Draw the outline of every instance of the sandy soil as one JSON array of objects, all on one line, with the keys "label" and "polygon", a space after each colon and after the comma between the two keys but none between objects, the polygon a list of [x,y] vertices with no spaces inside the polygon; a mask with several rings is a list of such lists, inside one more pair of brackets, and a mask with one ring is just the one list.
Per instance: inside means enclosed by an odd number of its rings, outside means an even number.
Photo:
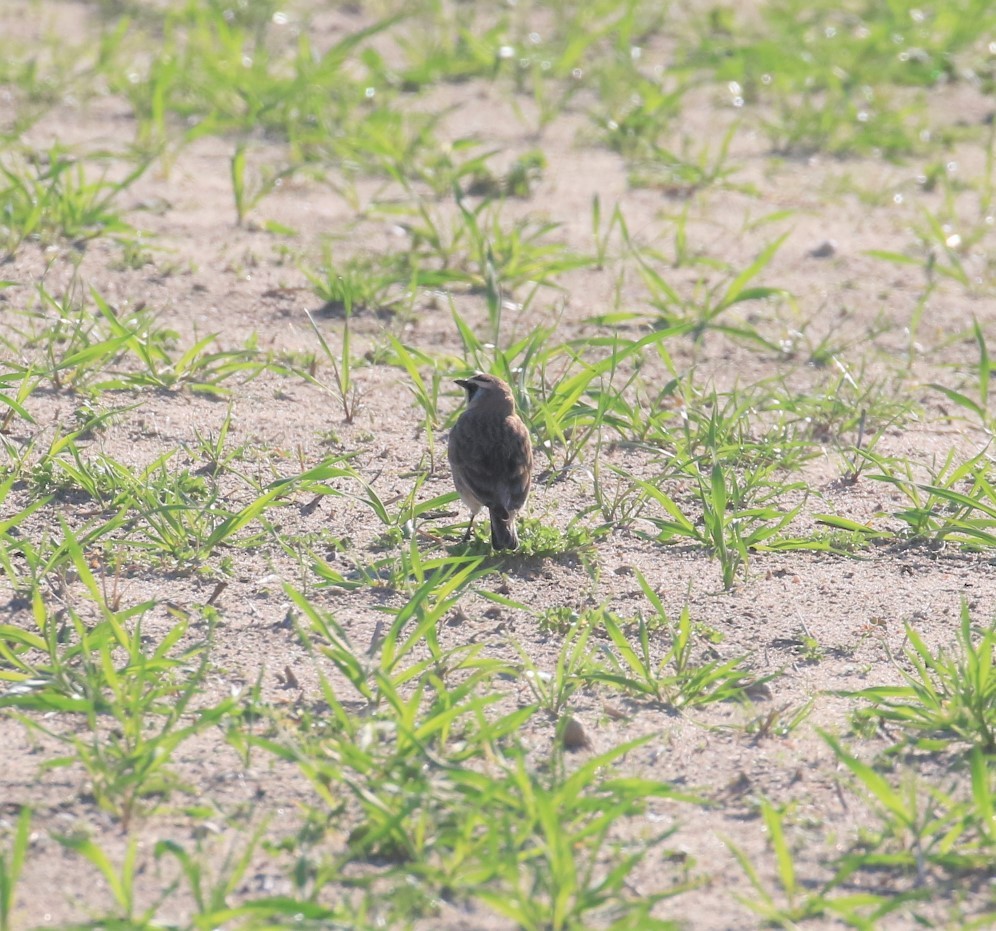
[{"label": "sandy soil", "polygon": [[[644,574],[675,618],[686,603],[695,621],[720,633],[719,655],[746,656],[755,673],[774,677],[754,706],[722,705],[680,714],[594,692],[577,693],[572,708],[598,752],[648,734],[652,739],[624,759],[624,770],[702,793],[716,803],[707,807],[654,803],[636,838],[676,829],[632,874],[632,889],[648,894],[687,875],[702,884],[664,904],[660,913],[702,929],[755,928],[757,920],[735,897],[751,891],[726,842],[743,848],[769,882],[776,875],[755,803],[760,795],[792,808],[797,869],[809,885],[826,879],[829,858],[843,850],[869,816],[858,793],[839,791],[846,779],[817,729],[845,733],[851,704],[834,693],[899,680],[890,656],[901,653],[907,623],[933,648],[952,643],[963,600],[984,621],[996,602],[996,574],[991,556],[903,546],[874,547],[850,558],[822,553],[758,554],[743,581],[724,593],[717,562],[695,547],[664,547],[639,536],[640,524],[599,537],[588,557],[509,557],[490,586],[531,609],[606,607],[632,617],[643,600],[634,570]],[[930,299],[907,371],[908,325],[924,287],[920,268],[883,263],[867,251],[916,252],[913,225],[944,196],[917,182],[924,165],[876,160],[782,159],[745,119],[732,142],[730,183],[695,195],[687,228],[690,249],[745,268],[776,235],[789,236],[762,279],[793,294],[793,301],[744,306],[730,313],[795,348],[779,358],[715,334],[671,346],[676,366],[721,390],[782,377],[801,395],[828,391],[828,370],[799,363],[825,340],[841,348],[836,358],[866,384],[878,381],[922,404],[923,417],[886,430],[876,450],[930,467],[956,448],[963,456],[987,447],[989,436],[943,414],[950,406],[928,383],[956,385],[976,353],[967,333],[973,319],[996,335],[996,302],[942,284]],[[358,206],[316,181],[294,178],[258,204],[246,226],[235,226],[229,175],[230,140],[205,137],[180,150],[167,172],[155,166],[123,196],[129,221],[148,233],[150,262],[128,268],[114,243],[21,247],[0,271],[14,286],[0,291],[0,317],[44,311],[37,290],[93,289],[122,313],[143,303],[185,343],[216,333],[218,348],[241,348],[252,333],[262,350],[289,355],[318,349],[304,312],[322,309],[299,266],[317,262],[327,236],[343,251],[408,249],[406,232],[372,208],[400,193],[373,180],[357,183]],[[474,137],[508,164],[520,153],[541,147],[548,164],[531,199],[508,204],[507,214],[553,220],[560,240],[580,252],[591,251],[591,200],[598,194],[606,214],[618,203],[635,241],[661,251],[669,282],[690,291],[701,269],[667,267],[682,201],[629,186],[621,158],[582,141],[589,125],[581,99],[538,135],[500,86],[473,81],[434,92],[418,106],[449,110],[441,133]],[[304,381],[267,374],[238,387],[232,397],[230,444],[257,450],[258,471],[290,474],[338,450],[348,451],[384,500],[409,492],[413,474],[431,462],[421,417],[399,369],[366,364],[355,371],[363,393],[354,421],[346,424],[334,399]],[[43,768],[60,747],[1,714],[0,839],[9,834],[20,805],[34,808],[32,841],[14,915],[15,928],[80,922],[113,906],[92,867],[52,838],[81,831],[97,834],[112,858],[124,855],[122,827],[96,808],[80,768]],[[218,737],[205,735],[182,746],[175,767],[193,791],[137,826],[140,902],[150,902],[174,867],[153,857],[155,842],[172,837],[221,857],[257,826],[273,838],[292,836],[312,791],[296,769],[255,754],[249,765]],[[211,699],[260,683],[262,702],[320,709],[319,670],[289,626],[283,582],[310,589],[311,569],[273,545],[261,552],[233,550],[212,653]],[[137,467],[178,448],[172,466],[196,470],[195,433],[219,430],[229,404],[179,392],[102,398],[101,407],[125,407],[86,447]],[[903,500],[892,486],[869,481],[842,482],[851,437],[829,433],[820,455],[801,468],[807,497],[800,533],[822,512],[899,528],[887,517]],[[597,332],[589,319],[612,307],[618,281],[611,265],[566,273],[524,313],[509,308],[505,322],[509,341],[546,318],[560,340]],[[463,599],[459,618],[439,631],[444,644],[484,643],[487,654],[517,660],[517,642],[541,669],[554,664],[560,635],[540,632],[534,616],[474,596]],[[40,151],[57,142],[90,150],[124,145],[132,132],[127,102],[108,94],[89,101],[61,100],[25,135],[24,144]],[[298,500],[279,514],[283,534],[321,533],[342,572],[368,556],[382,529],[372,512],[347,497],[330,497],[313,510]],[[447,301],[426,292],[405,317],[359,314],[353,321],[354,355],[376,351],[389,331],[430,353],[461,355]],[[215,590],[217,574],[163,571],[135,565],[114,581],[124,604],[157,599],[145,631],[154,637],[176,622],[169,609],[203,606]],[[537,486],[528,515],[562,529],[591,503],[590,460]],[[717,87],[696,90],[679,130],[688,138],[713,146],[740,116]],[[362,645],[371,640],[384,592],[312,591]],[[69,391],[32,398],[36,427],[17,423],[10,438],[18,445],[67,427],[82,401]],[[982,122],[992,102],[960,85],[924,95],[929,121]],[[258,852],[238,896],[287,893],[286,863]],[[32,4],[52,27],[76,34],[94,23],[91,3]],[[746,722],[814,701],[806,721],[786,737],[750,735]],[[444,905],[425,928],[502,928],[494,916]],[[985,904],[986,892],[936,888],[936,918],[940,922],[963,893],[968,914]],[[439,428],[433,471],[418,494],[424,500],[451,490]],[[964,178],[986,171],[982,147],[967,144],[950,152]],[[620,445],[605,448],[605,462],[647,471],[647,453]],[[0,580],[6,623],[31,625],[30,608]],[[483,328],[487,315],[480,295],[456,293],[451,298],[465,319]],[[621,283],[621,308],[645,313],[645,292],[631,272]],[[523,738],[541,754],[552,740],[556,723],[536,717]],[[963,257],[981,276],[994,259],[991,236]],[[461,406],[460,391],[444,383],[441,415],[450,419]],[[188,903],[179,893],[158,918],[183,922]],[[56,511],[34,514],[31,532],[58,531]],[[531,701],[527,687],[511,683],[501,708]],[[343,321],[319,314],[327,339],[337,347]],[[924,761],[922,777],[948,781],[941,760]],[[298,231],[292,240],[263,231],[272,220]],[[79,521],[87,505],[65,500],[60,511]],[[281,153],[260,143],[251,153],[261,163]],[[189,803],[211,809],[207,823],[184,812]],[[885,744],[869,739],[857,749],[869,758]],[[334,36],[343,18],[329,16],[321,26]],[[751,222],[783,210],[784,217],[760,226]],[[53,601],[73,599],[73,580]],[[967,194],[957,207],[969,214],[975,205]],[[908,915],[880,925],[905,927]]]}]

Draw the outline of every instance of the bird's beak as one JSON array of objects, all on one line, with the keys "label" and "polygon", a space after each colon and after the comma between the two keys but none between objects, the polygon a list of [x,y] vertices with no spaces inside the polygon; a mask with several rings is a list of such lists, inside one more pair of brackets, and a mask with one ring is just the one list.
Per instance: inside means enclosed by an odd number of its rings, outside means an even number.
[{"label": "bird's beak", "polygon": [[457,379],[454,383],[466,390],[470,389],[471,385],[468,380],[461,379]]}]

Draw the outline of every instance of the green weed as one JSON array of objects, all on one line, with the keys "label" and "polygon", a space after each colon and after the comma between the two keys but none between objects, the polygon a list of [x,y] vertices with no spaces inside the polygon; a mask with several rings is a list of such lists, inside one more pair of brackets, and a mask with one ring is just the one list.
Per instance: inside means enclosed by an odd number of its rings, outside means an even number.
[{"label": "green weed", "polygon": [[853,755],[831,736],[824,733],[825,739],[842,765],[846,767],[869,801],[874,819],[854,851],[841,857],[833,882],[843,882],[863,870],[884,869],[914,877],[917,889],[929,885],[932,871],[954,878],[986,873],[991,865],[992,835],[992,771],[978,747],[971,754],[971,794],[967,800],[960,801],[957,780],[946,789],[921,782],[914,774],[909,774],[899,786],[876,768]]},{"label": "green weed", "polygon": [[13,254],[21,243],[32,238],[48,243],[58,239],[79,243],[105,234],[122,240],[134,237],[134,231],[114,207],[114,200],[146,171],[147,163],[141,164],[119,181],[89,179],[83,163],[56,146],[34,161],[11,158],[0,159],[0,184],[6,181],[6,187],[0,187],[0,245],[7,255]]},{"label": "green weed", "polygon": [[876,686],[845,694],[868,704],[854,713],[857,724],[872,721],[884,726],[900,728],[912,746],[933,751],[946,750],[954,740],[990,754],[996,747],[996,672],[993,668],[993,657],[996,646],[996,624],[983,629],[979,636],[974,633],[967,605],[963,603],[955,652],[931,651],[912,627],[906,626],[907,647],[902,658],[892,658],[905,684],[898,686]]},{"label": "green weed", "polygon": [[[104,609],[102,622],[88,626],[75,610],[67,610],[65,620],[49,610],[37,588],[31,600],[36,632],[9,625],[0,628],[0,679],[12,683],[0,697],[0,707],[19,708],[18,718],[27,726],[49,735],[72,753],[44,762],[46,769],[78,764],[84,768],[94,802],[120,820],[126,830],[133,819],[156,808],[157,800],[185,787],[170,768],[171,756],[184,741],[210,727],[218,726],[234,709],[233,699],[225,700],[212,707],[195,710],[208,666],[204,643],[177,648],[188,632],[187,621],[176,622],[152,651],[146,653],[141,621],[154,605],[147,602],[122,610],[107,606],[76,542],[70,542],[73,563],[92,599]],[[53,712],[81,715],[85,722],[83,734],[46,723],[45,715]]]},{"label": "green weed", "polygon": [[15,902],[16,889],[28,850],[31,819],[31,808],[25,807],[21,809],[8,855],[0,856],[0,931],[8,931],[12,928],[11,919]]},{"label": "green weed", "polygon": [[[636,620],[636,644],[632,642],[617,619],[607,612],[600,618],[611,646],[607,662],[586,674],[589,680],[610,685],[676,709],[743,697],[748,686],[755,683],[740,657],[723,662],[710,659],[698,661],[694,653],[693,624],[686,604],[676,622],[670,622],[659,597],[640,572],[636,578],[653,611],[649,621],[641,613]],[[650,631],[668,630],[672,642],[658,659],[654,658]]]}]

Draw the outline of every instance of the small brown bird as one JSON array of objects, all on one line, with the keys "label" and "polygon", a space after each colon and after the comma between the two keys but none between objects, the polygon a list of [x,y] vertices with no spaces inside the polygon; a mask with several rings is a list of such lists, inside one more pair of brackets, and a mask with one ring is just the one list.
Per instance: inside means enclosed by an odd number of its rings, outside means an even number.
[{"label": "small brown bird", "polygon": [[526,502],[531,484],[532,452],[528,430],[517,414],[512,391],[503,380],[488,374],[476,374],[470,378],[455,380],[467,393],[467,408],[458,419],[449,436],[448,456],[456,489],[471,512],[471,520],[464,538],[465,543],[470,537],[475,517],[482,507],[489,508],[492,546],[495,550],[517,549],[516,515]]}]

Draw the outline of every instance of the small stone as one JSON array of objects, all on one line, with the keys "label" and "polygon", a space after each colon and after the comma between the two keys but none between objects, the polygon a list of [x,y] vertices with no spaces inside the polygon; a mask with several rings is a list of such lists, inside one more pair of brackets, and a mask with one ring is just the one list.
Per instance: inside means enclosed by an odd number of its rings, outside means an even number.
[{"label": "small stone", "polygon": [[767,682],[762,681],[752,683],[746,686],[745,693],[748,697],[754,700],[762,699],[769,700],[772,698],[772,690]]},{"label": "small stone", "polygon": [[628,720],[628,716],[626,712],[619,708],[604,702],[603,702],[602,707],[603,711],[611,720],[622,721]]},{"label": "small stone", "polygon": [[592,744],[581,723],[575,717],[568,717],[563,722],[561,737],[562,742],[565,749],[572,752],[582,749],[592,749]]}]

